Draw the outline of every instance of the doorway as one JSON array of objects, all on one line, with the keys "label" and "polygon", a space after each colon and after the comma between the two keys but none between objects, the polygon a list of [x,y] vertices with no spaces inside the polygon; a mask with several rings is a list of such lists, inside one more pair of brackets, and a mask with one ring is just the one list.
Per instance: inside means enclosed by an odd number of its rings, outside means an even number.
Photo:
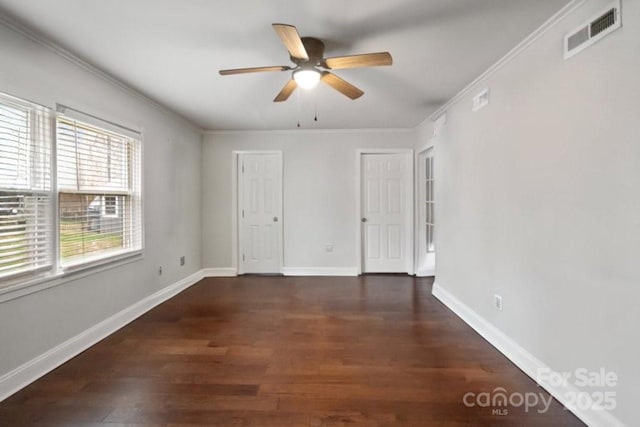
[{"label": "doorway", "polygon": [[282,272],[283,247],[282,233],[283,229],[282,208],[282,152],[238,152],[237,157],[237,213],[238,235],[238,274],[278,274]]},{"label": "doorway", "polygon": [[418,207],[417,211],[418,217],[417,259],[418,267],[416,271],[416,276],[435,276],[435,242],[434,238],[435,228],[435,218],[434,214],[435,208],[434,177],[434,148],[430,147],[418,154]]},{"label": "doorway", "polygon": [[358,153],[358,169],[360,196],[359,215],[359,223],[360,272],[365,273],[406,273],[413,274],[413,213],[413,166],[411,150],[382,150],[378,151],[362,151]]}]

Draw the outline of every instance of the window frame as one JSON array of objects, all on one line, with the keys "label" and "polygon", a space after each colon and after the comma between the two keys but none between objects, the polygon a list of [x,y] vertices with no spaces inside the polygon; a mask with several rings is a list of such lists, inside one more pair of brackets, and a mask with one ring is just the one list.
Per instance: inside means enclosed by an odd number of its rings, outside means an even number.
[{"label": "window frame", "polygon": [[[2,92],[0,92],[0,98],[12,99],[19,104],[25,104],[44,109],[48,114],[46,125],[49,133],[49,161],[48,170],[50,178],[49,189],[45,191],[30,191],[50,197],[49,210],[51,221],[48,227],[50,241],[48,246],[50,261],[48,265],[35,269],[1,277],[0,292],[0,303],[63,284],[76,279],[89,276],[144,259],[145,253],[145,203],[144,180],[144,131],[129,127],[67,107],[57,104],[55,109],[26,99]],[[91,119],[90,124],[116,134],[118,128],[134,134],[137,142],[137,181],[136,194],[131,190],[131,197],[137,197],[137,211],[139,226],[139,247],[114,252],[94,260],[90,259],[77,263],[70,263],[63,268],[60,250],[60,220],[57,160],[57,150],[58,144],[56,128],[58,115],[70,111]],[[121,215],[121,208],[116,195],[116,215]],[[100,126],[100,122],[107,124],[106,128]]]},{"label": "window frame", "polygon": [[[37,189],[38,185],[34,181],[35,172],[32,168],[36,167],[31,158],[27,161],[28,168],[25,172],[28,176],[24,183],[20,182],[18,173],[13,187],[9,185],[0,184],[0,191],[13,194],[17,197],[21,194],[25,196],[49,198],[48,205],[48,214],[46,220],[52,221],[45,229],[45,234],[49,238],[45,239],[47,260],[44,264],[30,269],[16,271],[0,276],[0,279],[8,285],[28,279],[41,276],[55,268],[56,262],[54,247],[55,243],[54,220],[54,183],[52,159],[54,149],[51,125],[54,114],[50,108],[25,99],[2,92],[0,92],[0,102],[10,108],[22,110],[27,114],[27,121],[26,125],[29,129],[29,142],[34,145],[38,143],[38,121],[42,120],[43,130],[49,135],[40,135],[49,155],[48,170],[49,174],[48,189],[44,182],[39,183],[45,187]],[[44,173],[48,169],[43,169],[39,173]],[[0,286],[0,290],[6,286]]]},{"label": "window frame", "polygon": [[[94,192],[80,189],[73,191],[59,188],[56,157],[56,178],[55,199],[56,216],[56,266],[60,272],[75,272],[107,264],[131,257],[136,257],[144,254],[144,243],[145,239],[144,226],[143,163],[143,132],[135,130],[78,110],[58,104],[52,123],[57,157],[58,150],[57,126],[59,117],[65,121],[74,121],[109,134],[115,134],[135,141],[138,161],[137,170],[138,176],[128,176],[128,191],[118,191],[110,194],[102,189],[98,189]],[[108,196],[116,196],[116,203],[119,196],[130,197],[130,203],[138,202],[140,211],[133,214],[139,216],[140,231],[140,247],[115,249],[106,253],[90,255],[81,259],[64,262],[62,258],[60,239],[61,234],[60,201],[60,194],[95,194],[100,196],[102,200]],[[104,218],[116,218],[125,216],[118,214],[114,216],[104,215]],[[135,169],[128,163],[127,168],[129,175]],[[103,217],[104,211],[104,203],[99,214]],[[138,188],[133,188],[136,183]]]}]

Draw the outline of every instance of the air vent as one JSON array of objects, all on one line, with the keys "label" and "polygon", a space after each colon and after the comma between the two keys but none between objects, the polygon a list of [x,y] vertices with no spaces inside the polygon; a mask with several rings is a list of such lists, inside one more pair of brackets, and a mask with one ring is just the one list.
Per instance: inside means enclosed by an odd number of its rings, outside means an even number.
[{"label": "air vent", "polygon": [[592,38],[609,28],[615,25],[617,13],[615,8],[613,8],[590,24],[590,34]]},{"label": "air vent", "polygon": [[581,45],[589,40],[589,28],[590,27],[586,26],[569,37],[567,43],[569,51],[572,51]]},{"label": "air vent", "polygon": [[585,49],[612,32],[621,27],[620,0],[617,0],[610,4],[601,12],[596,15],[591,19],[570,33],[565,38],[565,43],[564,58],[567,59]]},{"label": "air vent", "polygon": [[478,93],[476,96],[473,97],[472,109],[473,113],[488,105],[489,103],[489,89],[487,88]]}]

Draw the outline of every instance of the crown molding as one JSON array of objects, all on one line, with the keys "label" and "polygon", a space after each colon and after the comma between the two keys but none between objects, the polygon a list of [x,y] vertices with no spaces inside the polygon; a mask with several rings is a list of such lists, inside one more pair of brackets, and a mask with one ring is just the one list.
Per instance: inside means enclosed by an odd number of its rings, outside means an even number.
[{"label": "crown molding", "polygon": [[254,129],[250,130],[207,130],[203,131],[203,135],[227,135],[250,134],[262,134],[266,133],[277,134],[319,134],[327,133],[325,134],[345,133],[349,134],[362,133],[409,133],[414,132],[415,128],[370,128],[348,129],[321,129],[317,128],[313,129],[305,128],[307,129],[270,129],[258,130]]},{"label": "crown molding", "polygon": [[203,129],[190,120],[138,90],[134,88],[75,54],[53,42],[45,36],[22,22],[17,18],[0,9],[0,24],[27,38],[54,53],[64,59],[112,85],[117,88],[163,113],[172,116],[191,129],[201,134],[203,133]]},{"label": "crown molding", "polygon": [[428,120],[434,121],[448,109],[459,101],[476,87],[480,83],[495,73],[522,53],[532,44],[578,8],[584,4],[587,0],[572,0],[550,18],[500,59],[455,95],[448,101],[432,113],[422,122],[417,127],[419,127]]}]

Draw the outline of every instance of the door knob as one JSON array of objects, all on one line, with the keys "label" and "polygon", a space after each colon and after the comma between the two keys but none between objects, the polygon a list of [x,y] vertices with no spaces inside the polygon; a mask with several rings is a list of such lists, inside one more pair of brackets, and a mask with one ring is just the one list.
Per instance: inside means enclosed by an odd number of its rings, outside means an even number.
[{"label": "door knob", "polygon": [[273,222],[278,222],[278,217],[273,217]]},{"label": "door knob", "polygon": [[362,217],[361,222],[366,223],[367,222],[367,218],[363,218]]}]

